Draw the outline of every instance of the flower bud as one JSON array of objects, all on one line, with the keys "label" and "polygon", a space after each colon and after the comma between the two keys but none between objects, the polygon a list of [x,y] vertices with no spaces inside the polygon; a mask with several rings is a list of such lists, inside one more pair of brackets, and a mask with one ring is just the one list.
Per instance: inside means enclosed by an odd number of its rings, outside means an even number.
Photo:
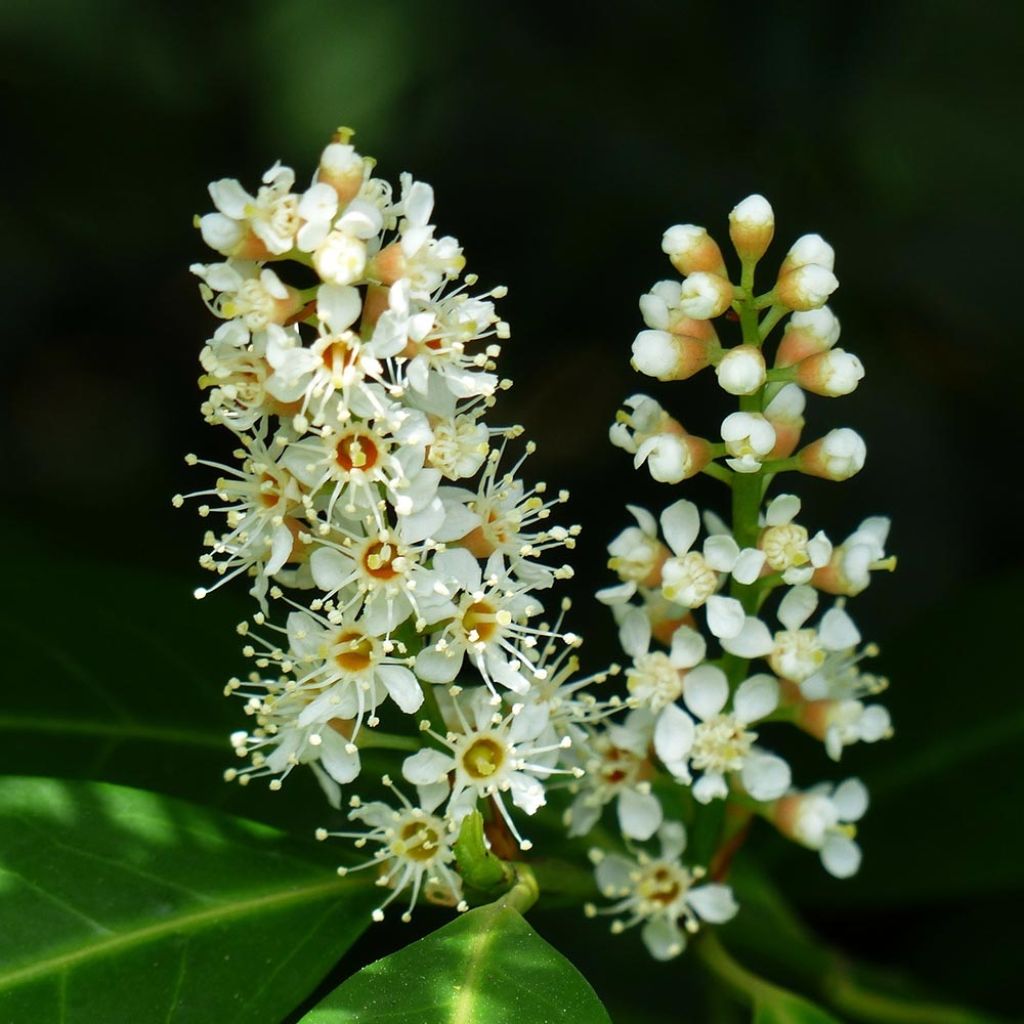
[{"label": "flower bud", "polygon": [[797,365],[797,381],[801,387],[816,394],[828,397],[835,397],[849,394],[853,392],[864,375],[864,367],[857,356],[837,348],[808,357]]},{"label": "flower bud", "polygon": [[840,323],[828,306],[823,306],[818,309],[793,313],[790,317],[776,353],[775,366],[782,368],[792,365],[811,355],[828,350],[836,344],[840,335]]},{"label": "flower bud", "polygon": [[674,267],[685,277],[697,272],[705,272],[716,275],[724,275],[726,270],[723,258],[718,245],[708,234],[705,228],[694,225],[674,225],[663,234],[662,249],[669,257]]},{"label": "flower bud", "polygon": [[776,431],[776,445],[770,454],[770,458],[788,458],[797,448],[805,422],[803,415],[806,404],[806,399],[801,389],[796,384],[786,384],[768,404],[763,412]]},{"label": "flower bud", "polygon": [[771,242],[774,232],[774,214],[771,206],[763,196],[755,193],[742,201],[730,212],[730,236],[736,252],[744,262],[755,262],[761,259]]},{"label": "flower bud", "polygon": [[644,440],[639,446],[634,457],[634,468],[638,468],[646,462],[653,478],[658,481],[671,484],[678,483],[699,473],[711,461],[711,446],[707,440],[687,434],[655,434]]},{"label": "flower bud", "polygon": [[685,317],[704,320],[719,316],[729,308],[733,295],[733,288],[728,280],[713,273],[695,272],[687,277],[683,282],[680,295],[679,309]]},{"label": "flower bud", "polygon": [[[713,344],[708,339],[660,330],[646,330],[639,332],[633,343],[631,364],[635,370],[663,381],[684,380],[710,364]],[[685,323],[701,323],[690,320]]]},{"label": "flower bud", "polygon": [[807,264],[786,272],[779,277],[776,287],[776,294],[780,303],[788,308],[795,310],[812,310],[823,306],[831,295],[838,287],[838,281],[832,271],[818,264]]},{"label": "flower bud", "polygon": [[754,393],[765,383],[766,369],[764,357],[759,349],[750,345],[739,345],[725,352],[716,369],[719,384],[727,392],[733,395],[749,395]]},{"label": "flower bud", "polygon": [[798,453],[799,469],[806,474],[835,481],[843,481],[853,476],[862,469],[866,458],[866,444],[857,432],[849,428],[839,428],[831,431],[822,438],[810,444]]},{"label": "flower bud", "polygon": [[352,200],[359,192],[362,186],[366,169],[364,160],[355,150],[353,146],[341,141],[335,141],[328,145],[322,153],[316,179],[331,186],[337,192],[339,205],[343,206]]},{"label": "flower bud", "polygon": [[313,254],[313,264],[324,281],[342,285],[352,284],[361,278],[366,267],[366,246],[364,242],[343,232],[335,230],[330,232]]},{"label": "flower bud", "polygon": [[728,453],[733,457],[725,461],[735,472],[746,473],[757,472],[760,468],[761,462],[773,449],[776,443],[775,430],[765,416],[759,413],[741,412],[733,412],[725,418],[721,426],[721,435]]},{"label": "flower bud", "polygon": [[780,277],[790,271],[800,267],[812,264],[823,267],[828,270],[834,270],[834,263],[835,255],[834,250],[819,234],[807,234],[800,237],[790,249],[780,268]]}]

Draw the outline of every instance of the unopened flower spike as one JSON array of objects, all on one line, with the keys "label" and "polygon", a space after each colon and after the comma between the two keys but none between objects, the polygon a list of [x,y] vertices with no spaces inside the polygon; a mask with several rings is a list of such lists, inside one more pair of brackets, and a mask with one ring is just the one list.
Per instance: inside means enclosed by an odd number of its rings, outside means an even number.
[{"label": "unopened flower spike", "polygon": [[[713,381],[737,402],[721,419],[718,442],[695,436],[677,413],[688,405],[638,393],[628,397],[610,430],[610,440],[662,484],[677,485],[702,472],[723,483],[730,497],[724,516],[670,493],[657,510],[627,505],[631,522],[608,544],[609,566],[618,579],[597,594],[614,614],[625,655],[628,718],[591,724],[577,750],[589,770],[566,817],[572,835],[591,830],[611,804],[626,848],[659,834],[662,854],[638,853],[634,861],[604,848],[595,852],[599,888],[616,903],[590,912],[616,915],[615,931],[642,923],[644,940],[655,958],[676,956],[699,921],[724,921],[737,910],[727,887],[695,886],[696,873],[679,862],[685,830],[655,795],[664,778],[692,789],[698,820],[708,802],[725,800],[732,820],[762,817],[794,841],[818,851],[829,873],[848,878],[861,863],[854,824],[868,808],[867,791],[858,780],[795,790],[790,766],[773,750],[779,731],[792,726],[821,743],[832,762],[853,742],[874,743],[893,734],[885,706],[872,701],[888,683],[860,667],[878,648],[863,642],[846,600],[863,593],[875,572],[894,569],[895,558],[887,553],[889,519],[869,516],[841,543],[833,542],[795,492],[794,472],[841,483],[864,469],[867,445],[855,430],[839,425],[810,440],[804,436],[806,402],[847,395],[862,383],[865,368],[856,355],[839,346],[840,323],[826,303],[838,287],[833,248],[816,233],[797,238],[759,293],[756,277],[778,228],[766,198],[755,194],[738,203],[729,216],[729,235],[739,263],[734,277],[719,245],[704,227],[677,224],[665,233],[661,246],[680,277],[658,281],[639,301],[644,324],[632,343],[632,369],[661,381]],[[729,865],[738,833],[722,833],[714,863]]]}]

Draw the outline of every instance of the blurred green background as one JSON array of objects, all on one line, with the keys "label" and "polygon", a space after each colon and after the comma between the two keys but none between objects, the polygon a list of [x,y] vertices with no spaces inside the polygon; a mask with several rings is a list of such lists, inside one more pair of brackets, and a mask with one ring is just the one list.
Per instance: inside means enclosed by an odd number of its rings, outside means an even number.
[{"label": "blurred green background", "polygon": [[[616,655],[604,610],[584,598],[607,579],[603,547],[624,522],[623,500],[665,504],[669,493],[639,476],[605,438],[619,401],[637,389],[656,393],[693,432],[713,434],[725,405],[707,381],[654,387],[627,367],[640,293],[671,272],[658,243],[666,225],[699,222],[724,239],[728,209],[752,190],[769,196],[777,213],[776,260],[799,233],[819,230],[836,248],[843,344],[863,357],[869,378],[852,398],[812,404],[809,431],[840,423],[856,427],[869,443],[867,470],[846,486],[800,481],[815,523],[841,538],[867,514],[891,513],[899,573],[878,580],[854,608],[865,634],[880,640],[898,735],[886,748],[853,749],[838,770],[815,752],[799,764],[802,781],[862,773],[879,795],[864,827],[865,869],[852,883],[827,880],[812,855],[790,856],[766,840],[793,901],[828,939],[884,968],[910,969],[935,991],[1010,1015],[1018,1012],[1024,877],[1019,806],[1024,799],[1021,695],[1020,332],[1015,293],[1022,245],[1020,116],[1024,4],[937,1],[855,5],[564,4],[241,2],[233,4],[7,1],[0,12],[0,74],[6,123],[0,280],[4,282],[3,481],[7,540],[45,586],[39,616],[68,617],[90,593],[67,559],[109,560],[169,575],[183,603],[198,578],[199,521],[170,507],[169,495],[194,485],[180,456],[228,448],[199,418],[196,354],[212,326],[186,267],[205,253],[190,218],[209,209],[206,182],[234,175],[250,186],[279,157],[305,180],[332,128],[347,123],[388,179],[407,169],[435,185],[440,230],[457,235],[483,284],[508,284],[503,310],[513,329],[503,368],[517,383],[498,408],[502,422],[521,422],[540,446],[532,472],[572,491],[571,515],[586,531],[577,553],[577,619],[594,665]],[[699,501],[721,502],[713,481],[699,481],[685,493]],[[19,604],[17,580],[8,580],[3,601]],[[571,953],[586,974],[586,943]]]}]

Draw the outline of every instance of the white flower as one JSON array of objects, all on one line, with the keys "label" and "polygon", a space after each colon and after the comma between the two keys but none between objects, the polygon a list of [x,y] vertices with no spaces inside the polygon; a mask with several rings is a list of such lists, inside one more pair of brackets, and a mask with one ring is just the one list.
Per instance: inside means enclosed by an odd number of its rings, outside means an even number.
[{"label": "white flower", "polygon": [[782,273],[804,266],[812,264],[820,266],[830,271],[834,269],[835,257],[834,249],[819,234],[804,234],[791,247],[786,256],[782,265]]},{"label": "white flower", "polygon": [[731,395],[751,395],[762,387],[766,378],[766,369],[764,357],[759,348],[749,345],[739,345],[726,351],[716,369],[719,385]]},{"label": "white flower", "polygon": [[358,282],[363,275],[367,265],[367,249],[365,241],[343,230],[335,229],[326,235],[313,253],[313,265],[323,281],[339,285],[350,285]]},{"label": "white flower", "polygon": [[654,734],[655,751],[673,775],[682,781],[690,782],[690,768],[703,773],[693,786],[694,797],[701,803],[727,798],[728,792],[727,774],[739,773],[745,789],[754,799],[764,801],[778,798],[791,784],[789,768],[781,758],[757,750],[753,745],[758,736],[746,727],[773,712],[778,704],[778,683],[772,676],[763,674],[752,676],[739,685],[733,697],[731,713],[724,711],[729,695],[729,685],[724,672],[716,666],[704,664],[688,672],[683,681],[683,697],[686,706],[698,722],[676,705],[666,708],[659,719]]},{"label": "white flower", "polygon": [[769,456],[776,444],[776,430],[762,413],[733,412],[724,419],[721,426],[721,436],[731,457],[725,461],[734,471],[742,473],[754,473],[760,470],[762,461]]},{"label": "white flower", "polygon": [[391,893],[372,914],[374,921],[383,921],[385,909],[403,892],[411,889],[410,900],[401,920],[408,922],[421,892],[431,902],[468,909],[462,898],[461,880],[455,870],[453,845],[457,835],[451,821],[434,813],[450,794],[447,781],[417,787],[418,805],[413,805],[385,775],[385,782],[399,798],[401,805],[397,810],[380,801],[365,803],[353,797],[349,819],[365,823],[370,828],[361,832],[317,830],[317,839],[324,840],[330,836],[353,839],[361,849],[367,842],[377,844],[372,859],[354,867],[338,867],[339,876],[365,868],[375,868],[378,872],[377,885],[391,889]]},{"label": "white flower", "polygon": [[725,269],[720,250],[718,246],[703,227],[688,225],[674,225],[663,233],[662,249],[669,257],[674,267],[685,276],[700,272],[708,272],[713,275],[724,274]]},{"label": "white flower", "polygon": [[638,587],[654,588],[659,586],[661,578],[661,567],[671,552],[659,539],[656,519],[650,512],[638,506],[627,505],[627,509],[633,516],[638,525],[625,528],[608,546],[608,567],[616,573],[621,581],[619,585],[605,588],[597,592],[598,600],[606,604],[620,604],[629,600],[637,591]]},{"label": "white flower", "polygon": [[[449,814],[457,821],[472,810],[477,800],[491,797],[523,850],[532,845],[520,836],[504,804],[504,794],[509,793],[514,805],[530,816],[546,803],[543,781],[558,773],[576,774],[555,767],[559,752],[572,745],[568,737],[558,740],[550,727],[547,708],[538,704],[516,705],[504,716],[493,707],[487,689],[477,688],[467,698],[454,700],[453,707],[460,720],[461,732],[449,732],[445,737],[425,729],[445,749],[425,748],[405,759],[402,770],[405,778],[414,785],[433,785],[454,772]],[[463,708],[463,703],[468,705],[468,717]]]},{"label": "white flower", "polygon": [[221,179],[209,184],[209,193],[219,213],[204,216],[200,222],[201,233],[207,244],[226,255],[237,255],[250,231],[262,244],[264,249],[262,254],[257,251],[250,253],[255,256],[270,254],[281,255],[293,247],[295,235],[299,227],[298,198],[290,192],[294,182],[294,171],[276,162],[263,176],[263,185],[253,198],[236,179]]},{"label": "white flower", "polygon": [[831,543],[823,532],[819,531],[813,538],[809,538],[807,529],[793,521],[799,512],[801,505],[800,499],[794,495],[782,494],[773,499],[765,513],[764,529],[759,538],[757,547],[764,552],[766,564],[771,571],[782,573],[783,582],[794,585],[810,582],[815,571],[829,564],[833,551]]},{"label": "white flower", "polygon": [[823,352],[806,357],[797,365],[796,380],[801,387],[814,393],[828,397],[837,397],[852,393],[864,376],[864,368],[858,357],[840,348],[833,348]]},{"label": "white flower", "polygon": [[849,779],[834,788],[826,784],[803,793],[794,793],[779,801],[774,811],[775,824],[784,835],[809,848],[819,851],[823,865],[828,872],[838,878],[847,878],[855,874],[860,867],[861,851],[854,838],[856,830],[853,824],[863,816],[868,806],[868,793],[860,779]]},{"label": "white flower", "polygon": [[633,343],[631,364],[637,371],[663,381],[686,379],[709,364],[713,353],[714,343],[712,339],[674,333],[664,330],[645,330],[638,333]]},{"label": "white flower", "polygon": [[896,562],[895,556],[886,556],[885,550],[890,524],[888,517],[874,516],[864,520],[853,534],[848,537],[833,552],[830,563],[816,571],[813,582],[815,586],[830,593],[855,596],[868,587],[872,571],[894,570]]},{"label": "white flower", "polygon": [[686,277],[681,286],[679,307],[684,316],[699,320],[706,320],[719,316],[728,309],[732,301],[733,289],[728,280],[716,273],[697,271]]},{"label": "white flower", "polygon": [[585,907],[586,915],[608,914],[617,916],[612,925],[612,933],[618,933],[642,923],[642,938],[652,956],[659,960],[667,960],[679,955],[685,947],[687,933],[696,933],[701,922],[722,923],[731,919],[738,909],[730,886],[714,883],[695,884],[705,875],[704,869],[684,867],[680,859],[686,845],[686,831],[680,822],[665,822],[659,830],[660,856],[653,858],[641,852],[635,860],[616,854],[605,855],[595,850],[597,884],[603,895],[617,902],[599,910],[591,904]]},{"label": "white flower", "polygon": [[612,724],[587,736],[582,745],[582,763],[586,773],[578,785],[580,790],[567,812],[566,819],[570,837],[586,835],[599,820],[604,807],[615,800],[618,825],[624,837],[643,841],[650,838],[662,823],[662,807],[649,785],[653,770],[648,753],[652,738],[653,717],[648,711],[638,710],[630,713],[622,724]]},{"label": "white flower", "polygon": [[862,438],[851,428],[838,428],[830,431],[827,435],[804,448],[797,456],[800,470],[805,473],[834,481],[843,481],[853,476],[863,468],[866,458],[866,446]]},{"label": "white flower", "polygon": [[776,293],[780,302],[785,306],[794,310],[812,310],[823,306],[838,287],[838,281],[832,271],[816,264],[806,264],[792,270],[781,276],[776,287]]}]

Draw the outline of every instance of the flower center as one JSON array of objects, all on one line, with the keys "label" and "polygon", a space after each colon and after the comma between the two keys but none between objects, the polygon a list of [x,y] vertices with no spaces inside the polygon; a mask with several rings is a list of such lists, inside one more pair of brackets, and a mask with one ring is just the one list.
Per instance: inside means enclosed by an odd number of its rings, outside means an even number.
[{"label": "flower center", "polygon": [[342,438],[338,443],[336,449],[336,462],[344,471],[349,472],[355,469],[365,472],[371,470],[379,462],[380,454],[377,444],[368,436],[364,434],[350,434]]},{"label": "flower center", "polygon": [[638,781],[643,767],[643,762],[637,755],[628,750],[611,745],[606,751],[602,751],[602,762],[599,769],[601,777],[607,785],[613,788],[626,787]]},{"label": "flower center", "polygon": [[689,552],[685,556],[669,559],[662,568],[663,593],[669,600],[689,608],[695,608],[704,604],[708,598],[714,594],[718,585],[718,575],[707,563],[701,553]]},{"label": "flower center", "polygon": [[691,754],[691,759],[694,769],[709,770],[720,774],[740,770],[757,734],[748,731],[730,714],[720,714],[696,726]]},{"label": "flower center", "polygon": [[333,374],[348,368],[354,363],[355,353],[343,340],[336,340],[325,346],[322,353],[322,361],[325,368]]},{"label": "flower center", "polygon": [[470,642],[480,642],[485,644],[494,638],[498,630],[500,613],[488,601],[478,601],[471,604],[462,614],[462,626],[465,633]]},{"label": "flower center", "polygon": [[335,662],[345,671],[355,673],[363,672],[373,664],[374,658],[374,645],[371,639],[358,630],[345,630],[338,634],[335,643]]},{"label": "flower center", "polygon": [[420,863],[427,863],[433,860],[441,847],[442,824],[432,816],[428,818],[418,817],[407,820],[398,826],[396,836],[391,842],[391,851],[397,856]]},{"label": "flower center", "polygon": [[473,781],[481,781],[491,778],[503,768],[508,754],[507,745],[495,735],[483,735],[473,740],[463,752],[461,756],[462,768]]},{"label": "flower center", "polygon": [[652,710],[658,711],[676,700],[681,695],[683,674],[671,664],[669,657],[662,652],[653,652],[636,659],[633,667],[627,671],[627,688],[641,703],[649,703]]},{"label": "flower center", "polygon": [[808,560],[807,549],[808,535],[805,527],[795,524],[787,524],[768,528],[761,537],[760,546],[765,554],[767,563],[773,570],[780,571],[805,564]]},{"label": "flower center", "polygon": [[659,909],[668,907],[675,903],[689,888],[689,879],[686,873],[678,866],[661,862],[655,862],[644,869],[637,883],[637,893],[641,901],[650,904]]},{"label": "flower center", "polygon": [[775,634],[775,646],[769,657],[769,662],[777,675],[795,682],[802,682],[820,668],[826,659],[826,652],[822,649],[816,629],[801,629],[790,631],[781,631]]},{"label": "flower center", "polygon": [[392,543],[375,540],[370,543],[363,552],[361,560],[363,568],[368,575],[374,579],[382,581],[390,581],[399,575],[399,571],[393,564],[399,555],[396,546]]}]

